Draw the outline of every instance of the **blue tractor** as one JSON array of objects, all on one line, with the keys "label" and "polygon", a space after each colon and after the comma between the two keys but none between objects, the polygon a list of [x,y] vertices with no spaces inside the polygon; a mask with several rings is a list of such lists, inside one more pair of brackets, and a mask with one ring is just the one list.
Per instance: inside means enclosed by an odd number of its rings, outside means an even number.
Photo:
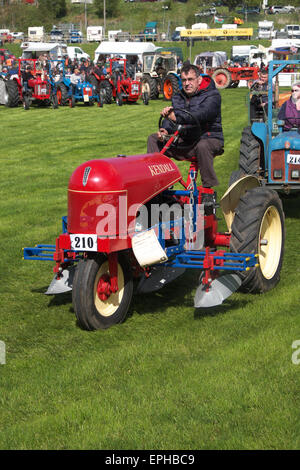
[{"label": "blue tractor", "polygon": [[288,118],[284,121],[278,119],[278,113],[282,104],[291,97],[290,83],[299,82],[298,78],[300,70],[300,61],[298,58],[293,60],[275,60],[268,63],[268,90],[261,93],[267,95],[264,100],[265,105],[260,107],[256,118],[252,119],[250,125],[243,129],[240,147],[239,170],[232,173],[230,180],[230,185],[244,175],[252,175],[257,177],[262,185],[283,193],[289,194],[292,190],[300,191],[300,119],[293,119],[292,126],[288,122]]},{"label": "blue tractor", "polygon": [[64,60],[48,61],[51,63],[57,63],[55,68],[49,67],[53,70],[49,72],[51,78],[51,82],[55,83],[56,94],[59,105],[64,106],[68,105],[73,108],[77,102],[82,102],[86,105],[92,106],[96,101],[99,107],[103,107],[103,93],[97,91],[96,86],[88,81],[85,77],[82,76],[81,81],[75,85],[71,81],[71,74],[66,73]]}]

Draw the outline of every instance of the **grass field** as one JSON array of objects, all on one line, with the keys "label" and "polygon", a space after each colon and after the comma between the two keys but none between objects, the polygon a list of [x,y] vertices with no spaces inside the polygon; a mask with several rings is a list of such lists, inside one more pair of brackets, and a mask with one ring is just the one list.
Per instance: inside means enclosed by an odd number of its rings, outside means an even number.
[{"label": "grass field", "polygon": [[[161,100],[143,104],[118,106],[61,108],[57,110],[32,108],[28,110],[0,108],[1,130],[1,227],[1,275],[0,340],[6,344],[6,364],[0,364],[0,449],[300,449],[299,382],[300,366],[292,362],[292,343],[300,338],[300,301],[299,198],[285,199],[286,245],[281,280],[275,290],[263,295],[234,294],[220,307],[204,311],[194,311],[193,298],[197,284],[197,273],[188,272],[158,293],[134,297],[127,322],[105,331],[85,332],[77,326],[69,293],[56,298],[43,295],[52,278],[52,263],[22,261],[22,247],[42,243],[53,243],[61,230],[61,217],[67,213],[67,185],[72,171],[85,160],[125,154],[136,154],[145,152],[147,135],[156,130],[160,109],[166,104]],[[215,166],[221,185],[217,188],[219,198],[225,192],[231,171],[237,168],[239,141],[242,129],[248,123],[244,89],[222,90],[225,154],[216,159]],[[188,167],[181,163],[180,167],[185,175]]]}]

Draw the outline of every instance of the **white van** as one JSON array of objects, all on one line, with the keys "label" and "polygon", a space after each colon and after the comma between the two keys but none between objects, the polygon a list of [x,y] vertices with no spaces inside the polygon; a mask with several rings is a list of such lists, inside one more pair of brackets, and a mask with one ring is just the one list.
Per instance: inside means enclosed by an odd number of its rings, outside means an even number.
[{"label": "white van", "polygon": [[71,47],[67,47],[67,54],[70,58],[70,59],[74,60],[75,58],[79,60],[84,59],[90,59],[90,56],[81,49],[80,47],[76,46],[69,46]]},{"label": "white van", "polygon": [[87,29],[87,41],[90,42],[99,42],[103,40],[103,27],[101,26],[88,26]]}]

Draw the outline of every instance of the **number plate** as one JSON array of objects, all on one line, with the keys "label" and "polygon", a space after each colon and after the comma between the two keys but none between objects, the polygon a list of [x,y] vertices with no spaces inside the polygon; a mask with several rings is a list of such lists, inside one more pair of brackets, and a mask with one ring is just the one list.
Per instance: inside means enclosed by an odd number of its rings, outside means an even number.
[{"label": "number plate", "polygon": [[84,102],[89,102],[89,95],[88,94],[84,94],[83,99],[84,97]]},{"label": "number plate", "polygon": [[72,234],[70,235],[71,243],[71,249],[81,251],[97,251],[97,235],[91,234],[92,235],[86,234]]},{"label": "number plate", "polygon": [[287,163],[290,164],[300,164],[300,155],[292,154],[288,154],[287,157]]}]

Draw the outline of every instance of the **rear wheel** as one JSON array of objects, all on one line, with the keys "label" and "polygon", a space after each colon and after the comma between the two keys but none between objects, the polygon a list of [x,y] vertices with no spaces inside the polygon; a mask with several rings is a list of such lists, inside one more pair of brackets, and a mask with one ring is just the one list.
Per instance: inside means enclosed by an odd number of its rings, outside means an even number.
[{"label": "rear wheel", "polygon": [[19,102],[19,92],[17,82],[14,80],[10,80],[5,82],[6,92],[6,99],[5,106],[10,107],[17,107]]},{"label": "rear wheel", "polygon": [[231,76],[230,72],[226,69],[218,69],[213,72],[212,77],[215,82],[217,88],[222,89],[228,88],[231,84]]},{"label": "rear wheel", "polygon": [[177,77],[174,75],[170,74],[168,75],[167,75],[163,83],[163,95],[165,100],[171,100],[173,95],[174,94],[178,93],[179,89],[179,83]]},{"label": "rear wheel", "polygon": [[111,104],[113,99],[113,95],[112,86],[109,82],[108,80],[105,80],[101,82],[100,87],[100,92],[103,92],[104,102],[104,104]]},{"label": "rear wheel", "polygon": [[247,191],[241,198],[236,210],[232,226],[232,231],[230,243],[230,251],[240,253],[258,253],[259,266],[248,271],[241,272],[242,284],[241,289],[245,291],[254,293],[265,292],[273,288],[279,282],[283,259],[285,235],[284,226],[284,215],[281,201],[276,191],[265,188],[259,187]]},{"label": "rear wheel", "polygon": [[66,106],[68,103],[68,99],[69,99],[68,95],[68,91],[66,86],[64,84],[60,84],[57,88],[57,93],[58,104],[62,106]]},{"label": "rear wheel", "polygon": [[[126,257],[120,253],[118,256],[118,290],[114,293],[109,293],[109,285],[110,281],[109,264],[106,257],[102,254],[93,259],[84,259],[79,262],[74,276],[72,297],[73,305],[78,321],[81,327],[88,330],[106,329],[113,325],[123,322],[126,318],[131,301],[133,292],[133,284],[131,270]],[[103,294],[104,290],[108,294]]]}]

